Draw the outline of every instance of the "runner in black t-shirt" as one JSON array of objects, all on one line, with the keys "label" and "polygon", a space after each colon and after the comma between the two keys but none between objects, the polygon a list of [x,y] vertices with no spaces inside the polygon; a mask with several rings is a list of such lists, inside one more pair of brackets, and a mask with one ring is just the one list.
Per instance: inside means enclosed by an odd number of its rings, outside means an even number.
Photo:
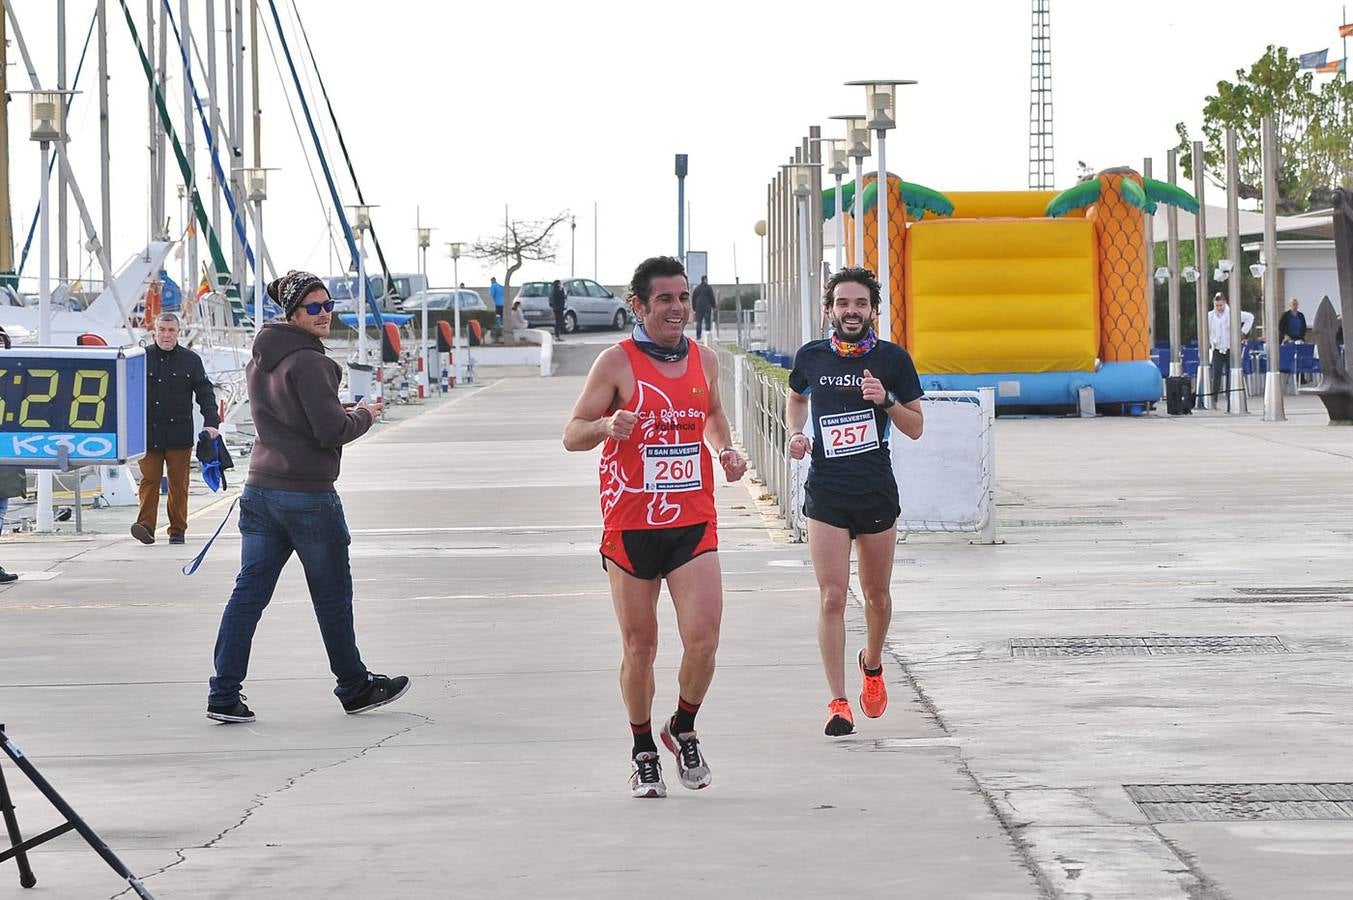
[{"label": "runner in black t-shirt", "polygon": [[[900,346],[877,338],[872,327],[880,305],[880,285],[869,269],[849,267],[837,272],[826,285],[824,306],[834,328],[831,338],[806,343],[796,354],[787,409],[790,456],[800,460],[812,450],[804,506],[813,563],[821,594],[818,639],[831,697],[825,734],[836,737],[854,732],[853,716],[845,689],[845,607],[852,539],[857,543],[859,581],[865,597],[867,644],[856,658],[864,680],[859,700],[866,717],[880,717],[888,704],[881,655],[891,616],[890,582],[896,543],[896,520],[901,510],[887,440],[894,427],[913,441],[922,435],[923,419],[919,401],[923,394],[910,354]],[[813,440],[803,433],[811,413]]]}]

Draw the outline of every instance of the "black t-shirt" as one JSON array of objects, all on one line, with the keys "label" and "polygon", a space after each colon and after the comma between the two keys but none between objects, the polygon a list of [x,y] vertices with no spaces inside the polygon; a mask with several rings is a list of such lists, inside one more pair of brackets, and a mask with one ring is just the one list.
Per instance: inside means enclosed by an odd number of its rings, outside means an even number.
[{"label": "black t-shirt", "polygon": [[810,417],[814,436],[808,487],[858,496],[884,489],[896,492],[888,441],[892,423],[886,411],[863,398],[861,385],[865,369],[903,404],[924,396],[911,356],[899,345],[881,339],[867,355],[846,358],[837,355],[827,339],[808,342],[798,350],[789,382],[795,392],[808,396]]}]

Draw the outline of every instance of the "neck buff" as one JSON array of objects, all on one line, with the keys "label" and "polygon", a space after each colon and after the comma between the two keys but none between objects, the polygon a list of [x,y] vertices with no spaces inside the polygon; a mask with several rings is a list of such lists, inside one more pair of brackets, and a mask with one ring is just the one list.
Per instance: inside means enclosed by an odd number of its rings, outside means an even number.
[{"label": "neck buff", "polygon": [[674,362],[682,360],[687,356],[689,349],[688,339],[683,335],[677,347],[671,348],[660,346],[653,341],[641,324],[636,324],[632,333],[632,340],[644,353],[657,360],[667,362]]},{"label": "neck buff", "polygon": [[840,339],[833,330],[830,340],[831,349],[840,357],[849,358],[862,356],[870,352],[877,343],[878,339],[872,327],[860,341],[852,343]]}]

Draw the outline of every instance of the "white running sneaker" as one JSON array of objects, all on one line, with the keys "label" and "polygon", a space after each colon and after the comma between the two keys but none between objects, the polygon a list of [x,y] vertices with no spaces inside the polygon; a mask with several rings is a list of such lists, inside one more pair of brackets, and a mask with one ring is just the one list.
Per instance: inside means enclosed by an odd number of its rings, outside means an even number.
[{"label": "white running sneaker", "polygon": [[666,798],[666,787],[662,779],[659,757],[656,752],[644,751],[635,755],[632,759],[632,774],[630,780],[631,793],[633,798]]},{"label": "white running sneaker", "polygon": [[680,780],[683,787],[692,790],[699,790],[709,786],[712,780],[712,776],[709,766],[700,749],[699,741],[695,731],[677,735],[671,731],[671,719],[664,724],[661,734],[662,742],[676,758]]}]

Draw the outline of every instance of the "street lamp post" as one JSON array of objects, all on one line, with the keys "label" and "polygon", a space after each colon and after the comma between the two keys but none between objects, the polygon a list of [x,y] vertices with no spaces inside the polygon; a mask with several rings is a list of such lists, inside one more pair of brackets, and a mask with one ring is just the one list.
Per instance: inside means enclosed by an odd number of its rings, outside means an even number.
[{"label": "street lamp post", "polygon": [[845,122],[847,155],[855,160],[855,182],[853,208],[854,234],[854,254],[853,265],[864,266],[863,245],[864,222],[863,217],[863,162],[871,153],[871,140],[867,117],[860,115],[839,115],[831,118]]},{"label": "street lamp post", "polygon": [[820,321],[820,316],[814,316],[814,304],[810,286],[810,269],[811,243],[809,239],[809,200],[811,196],[814,170],[819,164],[805,163],[795,163],[784,166],[789,173],[792,192],[796,202],[798,250],[797,254],[800,289],[802,344],[814,339],[818,336],[815,323]]},{"label": "street lamp post", "polygon": [[1283,390],[1280,368],[1280,352],[1281,336],[1278,326],[1280,305],[1277,293],[1278,247],[1276,236],[1276,203],[1266,198],[1277,198],[1278,143],[1273,117],[1265,116],[1262,120],[1262,173],[1264,230],[1262,262],[1267,266],[1263,272],[1264,326],[1268,360],[1268,370],[1265,380],[1263,422],[1285,421]]},{"label": "street lamp post", "polygon": [[456,286],[453,290],[453,310],[454,332],[452,344],[452,356],[453,370],[457,386],[461,385],[463,378],[463,354],[459,352],[461,344],[461,326],[458,265],[458,260],[462,254],[463,244],[459,242],[448,242],[449,255],[453,262],[453,282]]},{"label": "street lamp post", "polygon": [[[1169,370],[1171,377],[1183,375],[1181,321],[1181,296],[1179,260],[1179,232],[1177,207],[1168,203],[1166,207],[1167,231],[1168,309],[1168,330],[1170,345],[1170,359]],[[1167,176],[1170,185],[1177,185],[1177,150],[1173,148],[1167,152]],[[1200,208],[1198,215],[1204,214]]]},{"label": "street lamp post", "polygon": [[849,85],[861,86],[865,88],[869,119],[868,126],[876,133],[878,141],[877,161],[878,165],[877,197],[878,223],[878,273],[882,299],[879,321],[881,336],[886,340],[891,340],[890,323],[891,291],[890,286],[888,179],[886,161],[886,132],[896,127],[894,115],[896,87],[900,85],[915,85],[915,80],[848,81]]},{"label": "street lamp post", "polygon": [[[420,400],[430,394],[430,383],[429,378],[430,366],[428,342],[428,308],[430,296],[425,292],[421,312],[421,333],[419,393]],[[423,277],[423,283],[427,284],[427,253],[431,240],[432,227],[418,227],[417,231],[420,254],[420,273]]]},{"label": "street lamp post", "polygon": [[[40,346],[51,346],[50,221],[50,204],[48,178],[52,143],[66,141],[65,120],[65,103],[66,91],[35,91],[30,94],[31,139],[40,145],[40,189],[39,226],[40,232],[38,342]],[[52,532],[55,527],[53,503],[53,477],[51,469],[40,469],[37,476],[38,499],[36,529],[41,532]]]},{"label": "street lamp post", "polygon": [[259,167],[244,168],[244,180],[247,199],[255,204],[255,228],[256,234],[254,296],[254,322],[256,335],[264,324],[264,273],[263,260],[265,259],[262,205],[267,195],[267,169]]},{"label": "street lamp post", "polygon": [[849,171],[846,141],[833,138],[830,142],[830,163],[829,172],[834,176],[836,194],[835,264],[834,271],[839,271],[843,268],[844,242],[844,213],[842,207],[842,189],[843,177]]},{"label": "street lamp post", "polygon": [[[759,239],[759,299],[768,308],[766,277],[766,256],[765,239],[768,232],[767,220],[762,219],[755,223],[754,230]],[[746,323],[746,343],[741,345],[745,349],[751,345],[756,306],[754,301],[751,321]],[[740,325],[744,317],[739,299],[739,316]]]}]

